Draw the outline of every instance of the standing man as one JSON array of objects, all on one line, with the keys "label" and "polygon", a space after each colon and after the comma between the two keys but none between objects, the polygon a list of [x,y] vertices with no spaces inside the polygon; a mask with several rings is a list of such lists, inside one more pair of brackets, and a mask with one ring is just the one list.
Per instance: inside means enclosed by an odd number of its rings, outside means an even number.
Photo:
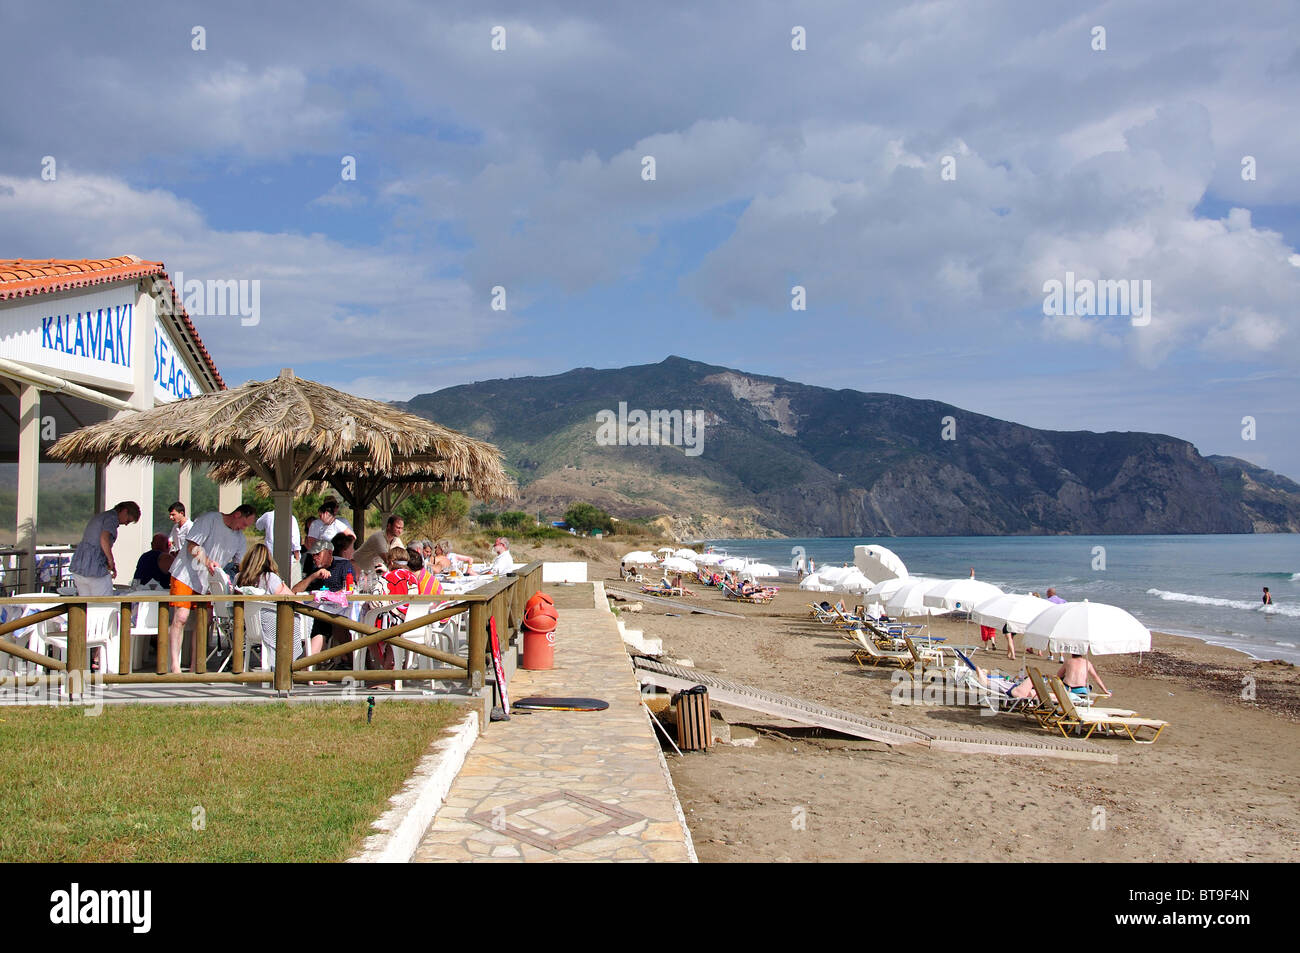
[{"label": "standing man", "polygon": [[[297,518],[291,518],[291,575],[297,577],[285,581],[290,585],[301,578],[301,564],[302,548],[299,524]],[[269,552],[274,553],[274,523],[275,517],[274,510],[269,510],[257,518],[255,522],[255,528],[263,533],[265,544]]]},{"label": "standing man", "polygon": [[375,572],[377,562],[386,563],[387,556],[391,549],[398,547],[405,549],[401,536],[404,529],[404,519],[394,514],[387,518],[384,529],[376,531],[355,551],[354,563],[363,572]]},{"label": "standing man", "polygon": [[120,526],[138,522],[141,515],[140,507],[134,501],[122,501],[112,509],[99,514],[90,520],[73,554],[69,568],[76,584],[78,596],[105,596],[113,594],[113,580],[117,572],[112,550]]},{"label": "standing man", "polygon": [[173,524],[173,528],[168,538],[168,551],[174,555],[180,554],[185,542],[186,535],[193,525],[192,521],[187,519],[185,503],[177,500],[168,507],[168,518]]},{"label": "standing man", "polygon": [[[248,546],[243,532],[256,520],[256,511],[247,503],[227,515],[216,511],[203,514],[194,520],[186,538],[185,549],[172,564],[170,592],[173,596],[201,595],[210,592],[210,577],[230,563],[239,564]],[[194,603],[187,601],[173,601],[171,622],[169,627],[170,673],[181,672],[181,638]],[[207,647],[195,645],[193,653],[206,652]],[[206,602],[200,611],[211,612],[211,604]]]}]

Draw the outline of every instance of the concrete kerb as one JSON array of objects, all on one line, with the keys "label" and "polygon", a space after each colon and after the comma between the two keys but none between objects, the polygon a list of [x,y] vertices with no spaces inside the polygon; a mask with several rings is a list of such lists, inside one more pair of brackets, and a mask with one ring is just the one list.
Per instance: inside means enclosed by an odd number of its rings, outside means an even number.
[{"label": "concrete kerb", "polygon": [[[691,863],[698,863],[698,858],[693,845],[693,839],[687,823],[662,749],[658,744],[658,738],[649,722],[650,715],[647,709],[647,724],[656,743],[656,750],[661,770],[673,802],[673,807],[681,828],[688,857]],[[603,581],[598,580],[593,583],[595,608],[602,610],[612,616],[613,614],[604,590]]]},{"label": "concrete kerb", "polygon": [[423,757],[401,791],[390,799],[391,808],[371,825],[377,831],[366,839],[359,854],[349,859],[348,863],[409,863],[436,813],[442,805],[480,731],[480,716],[476,709],[471,708],[464,719],[432,744],[430,752]]}]

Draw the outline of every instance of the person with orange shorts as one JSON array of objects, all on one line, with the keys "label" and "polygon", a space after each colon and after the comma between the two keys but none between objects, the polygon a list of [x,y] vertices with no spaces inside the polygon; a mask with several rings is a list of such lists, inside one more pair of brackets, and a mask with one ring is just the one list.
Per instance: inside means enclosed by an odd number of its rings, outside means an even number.
[{"label": "person with orange shorts", "polygon": [[[209,590],[209,578],[231,562],[238,564],[248,547],[243,532],[254,523],[257,513],[251,506],[245,504],[228,514],[213,511],[196,518],[186,536],[182,551],[174,561],[171,570],[170,594],[181,598],[170,602],[172,614],[169,630],[170,673],[180,673],[183,631],[194,603],[182,597],[206,594]],[[206,650],[206,646],[195,645],[195,655]],[[201,611],[210,612],[211,603],[203,603]]]}]

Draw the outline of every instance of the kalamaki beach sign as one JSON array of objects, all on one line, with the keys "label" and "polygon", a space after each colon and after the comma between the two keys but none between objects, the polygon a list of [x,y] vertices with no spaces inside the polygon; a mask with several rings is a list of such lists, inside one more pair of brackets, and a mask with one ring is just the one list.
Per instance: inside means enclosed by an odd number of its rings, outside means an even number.
[{"label": "kalamaki beach sign", "polygon": [[[138,328],[135,287],[131,286],[97,291],[71,297],[40,299],[0,310],[0,357],[47,369],[73,380],[131,390],[135,384],[131,345]],[[152,376],[156,403],[193,396],[201,391],[166,328],[155,323]]]}]

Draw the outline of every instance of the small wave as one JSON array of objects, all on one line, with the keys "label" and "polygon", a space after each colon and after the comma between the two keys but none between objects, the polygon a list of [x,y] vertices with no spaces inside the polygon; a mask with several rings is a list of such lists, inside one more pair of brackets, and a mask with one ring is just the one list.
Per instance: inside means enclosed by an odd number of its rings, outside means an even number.
[{"label": "small wave", "polygon": [[1300,619],[1300,605],[1278,604],[1265,605],[1261,602],[1238,600],[1169,591],[1152,588],[1147,590],[1147,594],[1156,596],[1162,600],[1259,612],[1270,615],[1281,615]]}]

